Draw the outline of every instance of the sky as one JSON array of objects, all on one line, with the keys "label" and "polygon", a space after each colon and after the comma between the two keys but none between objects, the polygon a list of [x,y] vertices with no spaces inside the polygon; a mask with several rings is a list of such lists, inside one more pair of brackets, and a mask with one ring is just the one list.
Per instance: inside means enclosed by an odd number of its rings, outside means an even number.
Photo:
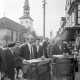
[{"label": "sky", "polygon": [[[65,6],[66,0],[46,0],[46,8],[45,12],[46,10],[45,19],[45,35],[46,37],[50,37],[50,31],[54,32],[53,33],[53,36],[55,36],[57,31],[59,30],[60,26],[60,21],[61,17],[65,17]],[[5,16],[6,17],[10,19],[19,23],[19,19],[22,15],[23,17],[23,11],[24,1],[26,0],[0,0],[0,18]],[[30,12],[30,17],[34,20],[33,23],[33,27],[36,32],[37,35],[42,36],[43,36],[43,0],[29,0]]]}]

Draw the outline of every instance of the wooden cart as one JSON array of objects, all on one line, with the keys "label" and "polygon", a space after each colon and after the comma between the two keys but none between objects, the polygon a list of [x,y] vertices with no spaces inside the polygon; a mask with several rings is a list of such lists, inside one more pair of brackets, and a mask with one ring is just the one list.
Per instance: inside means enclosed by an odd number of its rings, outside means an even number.
[{"label": "wooden cart", "polygon": [[23,66],[23,73],[26,74],[27,77],[26,78],[30,80],[51,80],[50,70],[50,66],[51,60],[46,58],[47,59],[41,60],[41,58],[36,59],[28,60],[28,64],[24,65]]}]

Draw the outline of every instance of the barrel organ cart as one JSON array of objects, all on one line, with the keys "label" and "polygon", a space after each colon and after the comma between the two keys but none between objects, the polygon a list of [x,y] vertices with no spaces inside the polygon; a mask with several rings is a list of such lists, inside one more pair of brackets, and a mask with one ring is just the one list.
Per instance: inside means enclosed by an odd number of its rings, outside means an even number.
[{"label": "barrel organ cart", "polygon": [[51,80],[50,70],[50,66],[51,60],[49,59],[41,60],[41,58],[36,59],[28,60],[28,63],[30,64],[23,65],[23,73],[27,74],[29,80]]},{"label": "barrel organ cart", "polygon": [[75,76],[75,70],[74,72],[75,68],[75,61],[74,57],[70,56],[58,55],[54,55],[52,59],[52,70],[53,80],[74,80]]},{"label": "barrel organ cart", "polygon": [[27,76],[27,79],[32,80],[74,80],[75,78],[75,62],[76,62],[74,58],[75,57],[68,55],[70,56],[58,55],[53,55],[52,58],[46,58],[43,60],[40,58],[29,60],[28,61],[29,64],[23,65],[23,73],[27,74],[28,78]]}]

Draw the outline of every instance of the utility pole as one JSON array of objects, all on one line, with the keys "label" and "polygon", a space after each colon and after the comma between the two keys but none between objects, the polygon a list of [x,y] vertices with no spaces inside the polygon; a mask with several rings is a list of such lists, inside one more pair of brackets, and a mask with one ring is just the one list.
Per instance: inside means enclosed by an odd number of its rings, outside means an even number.
[{"label": "utility pole", "polygon": [[45,10],[46,0],[44,0],[43,3],[43,40],[45,40]]}]

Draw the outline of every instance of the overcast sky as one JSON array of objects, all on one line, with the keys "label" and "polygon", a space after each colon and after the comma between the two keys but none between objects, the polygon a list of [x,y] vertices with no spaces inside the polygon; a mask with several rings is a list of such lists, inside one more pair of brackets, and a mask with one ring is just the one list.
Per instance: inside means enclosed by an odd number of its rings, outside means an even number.
[{"label": "overcast sky", "polygon": [[[51,29],[53,31],[53,35],[55,36],[57,31],[58,31],[58,30],[60,26],[60,19],[61,17],[65,17],[65,6],[66,0],[46,0],[46,22],[45,27],[46,25],[45,32],[46,30],[45,35],[48,37],[50,37],[50,33]],[[26,0],[0,0],[0,18],[4,16],[4,12],[5,14],[5,16],[19,23],[19,19],[22,15],[23,17],[23,11],[24,1]],[[33,20],[34,20],[33,23],[33,27],[35,30],[37,34],[38,35],[43,36],[43,4],[42,6],[43,2],[42,1],[44,0],[29,0],[30,10],[30,15]]]}]

